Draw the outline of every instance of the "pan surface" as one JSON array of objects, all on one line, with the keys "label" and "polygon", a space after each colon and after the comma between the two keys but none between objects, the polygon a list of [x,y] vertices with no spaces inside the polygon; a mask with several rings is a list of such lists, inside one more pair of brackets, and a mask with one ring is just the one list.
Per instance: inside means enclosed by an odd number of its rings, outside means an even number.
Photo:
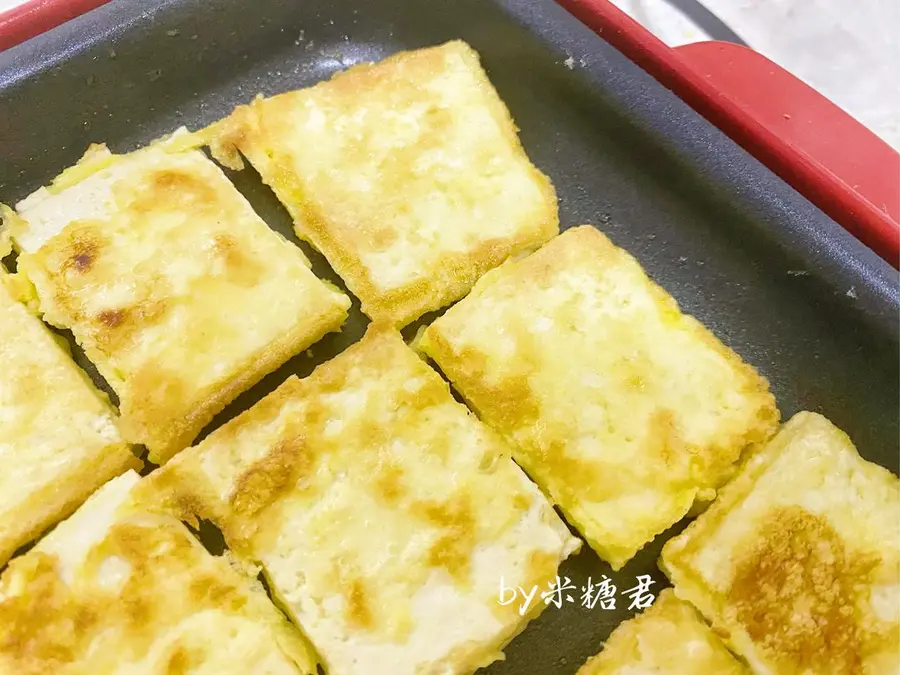
[{"label": "pan surface", "polygon": [[[216,0],[115,0],[109,4],[0,56],[0,201],[14,202],[78,159],[89,142],[107,142],[113,151],[128,151],[182,125],[198,129],[254,97],[309,85],[359,61],[379,59],[397,51],[462,37],[481,53],[486,70],[517,121],[528,155],[550,176],[558,190],[563,227],[591,221],[638,258],[648,271],[678,302],[769,378],[784,418],[801,409],[820,411],[851,435],[864,457],[898,471],[900,289],[892,269],[650,77],[549,0],[370,0],[345,4],[322,0]],[[571,580],[573,602],[551,607],[506,649],[507,659],[483,671],[491,675],[570,675],[593,653],[617,624],[634,613],[622,592],[634,586],[638,575],[651,574],[657,593],[666,583],[655,562],[666,532],[615,574],[587,548],[560,572]],[[356,304],[346,329],[295,358],[238,399],[209,428],[215,428],[271,391],[291,372],[303,376],[361,336],[366,323]],[[250,169],[229,175],[271,227],[296,242],[287,214]],[[607,575],[619,589],[616,610],[582,606],[581,589]],[[320,275],[339,282],[324,260],[301,244]]]}]

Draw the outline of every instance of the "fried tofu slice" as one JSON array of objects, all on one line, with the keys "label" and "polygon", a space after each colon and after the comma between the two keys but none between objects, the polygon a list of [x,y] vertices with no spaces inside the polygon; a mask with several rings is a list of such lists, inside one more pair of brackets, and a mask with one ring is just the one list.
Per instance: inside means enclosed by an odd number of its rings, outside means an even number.
[{"label": "fried tofu slice", "polygon": [[92,492],[110,479],[141,464],[119,434],[113,409],[48,329],[13,297],[12,278],[0,268],[0,569],[17,549],[35,539],[47,528],[71,514]]},{"label": "fried tofu slice", "polygon": [[330,675],[470,673],[502,656],[500,649],[522,629],[534,613],[520,616],[517,607],[500,605],[499,586],[543,587],[556,576],[559,563],[580,546],[543,496],[509,458],[507,445],[453,398],[446,383],[417,356],[394,330],[376,326],[359,342],[303,380],[291,376],[278,390],[152,475],[147,483],[149,498],[184,518],[207,518],[221,529],[230,548],[245,560],[261,566],[277,598],[313,642]]},{"label": "fried tofu slice", "polygon": [[704,675],[749,675],[750,671],[732,655],[692,606],[678,598],[670,588],[662,591],[654,604],[641,614],[619,625],[606,642],[601,653],[591,659],[578,671],[578,675],[623,675],[627,674]]},{"label": "fried tofu slice", "polygon": [[130,471],[107,484],[29,553],[12,561],[0,580],[0,673],[20,675],[158,675],[163,673],[185,675],[314,675],[317,663],[307,642],[269,600],[260,584],[238,572],[224,557],[212,557],[179,521],[165,515],[148,513],[130,498],[140,477]]},{"label": "fried tofu slice", "polygon": [[211,129],[213,156],[234,168],[242,165],[238,151],[248,158],[293,217],[297,235],[322,252],[372,319],[402,326],[465,295],[479,276],[514,254],[537,247],[558,232],[557,203],[552,183],[526,157],[509,113],[481,67],[476,53],[463,42],[455,41],[436,47],[397,54],[379,63],[357,66],[311,88],[254,100]]},{"label": "fried tofu slice", "polygon": [[820,415],[802,411],[793,417],[764,449],[753,455],[708,511],[664,547],[660,564],[674,584],[678,595],[698,607],[736,652],[749,663],[754,672],[787,675],[887,674],[897,672],[900,654],[900,481],[886,469],[861,459],[848,436]]},{"label": "fried tofu slice", "polygon": [[351,301],[313,275],[301,251],[265,225],[217,166],[197,150],[182,147],[182,133],[130,154],[118,156],[95,146],[80,163],[17,205],[18,215],[11,217],[11,234],[20,251],[18,268],[34,285],[43,317],[52,325],[68,328],[118,396],[124,434],[129,441],[147,446],[151,462],[162,463],[191,442],[200,430],[232,399],[282,363],[343,324]]},{"label": "fried tofu slice", "polygon": [[708,500],[731,474],[746,445],[765,440],[777,426],[778,413],[766,381],[694,319],[681,313],[673,299],[647,277],[637,262],[591,226],[572,228],[525,259],[505,265],[482,278],[470,295],[426,328],[418,347],[434,360],[482,419],[512,441],[514,457],[562,510],[602,558],[618,569],[652,538],[682,518],[696,500]]}]

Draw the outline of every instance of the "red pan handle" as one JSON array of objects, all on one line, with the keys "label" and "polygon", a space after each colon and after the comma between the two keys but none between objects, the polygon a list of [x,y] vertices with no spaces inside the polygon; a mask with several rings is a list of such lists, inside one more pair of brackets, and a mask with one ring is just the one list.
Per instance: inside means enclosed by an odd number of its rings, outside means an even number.
[{"label": "red pan handle", "polygon": [[900,268],[900,156],[894,149],[821,94],[758,53],[738,45],[719,42],[696,43],[672,49],[607,0],[557,0],[561,5],[669,88],[892,265]]},{"label": "red pan handle", "polygon": [[33,37],[44,32],[109,1],[110,0],[31,0],[0,14],[0,52]]},{"label": "red pan handle", "polygon": [[[692,106],[853,234],[896,267],[900,267],[900,154],[823,96],[764,57],[748,49],[727,43],[699,43],[671,49],[607,0],[557,0],[568,10]],[[33,0],[0,15],[0,50],[6,49],[104,3],[109,0]]]}]

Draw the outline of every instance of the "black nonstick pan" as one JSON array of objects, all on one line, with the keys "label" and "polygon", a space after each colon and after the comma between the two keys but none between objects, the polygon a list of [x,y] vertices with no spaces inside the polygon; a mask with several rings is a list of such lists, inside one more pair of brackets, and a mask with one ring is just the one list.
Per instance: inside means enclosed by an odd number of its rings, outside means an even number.
[{"label": "black nonstick pan", "polygon": [[[90,142],[107,142],[113,151],[128,151],[182,125],[195,129],[214,121],[259,93],[270,94],[308,85],[359,61],[380,59],[396,51],[462,38],[479,51],[491,78],[518,123],[526,150],[557,187],[563,226],[592,222],[635,256],[680,303],[769,379],[784,418],[801,409],[820,411],[851,435],[864,457],[898,471],[900,289],[893,269],[631,62],[550,0],[370,0],[354,2],[263,0],[117,0],[0,55],[0,202],[13,203],[77,160]],[[612,629],[634,612],[621,595],[615,610],[582,607],[579,589],[607,574],[621,591],[634,586],[638,575],[651,574],[656,593],[666,584],[655,564],[665,533],[615,574],[587,548],[561,570],[577,589],[574,602],[551,607],[506,649],[507,659],[483,671],[487,674],[570,675],[599,648]],[[211,425],[212,429],[260,399],[293,372],[303,375],[362,336],[366,321],[356,306],[346,329],[295,358],[238,399]],[[295,241],[288,215],[250,169],[229,175],[273,228]],[[320,274],[338,282],[322,258],[302,244]]]}]

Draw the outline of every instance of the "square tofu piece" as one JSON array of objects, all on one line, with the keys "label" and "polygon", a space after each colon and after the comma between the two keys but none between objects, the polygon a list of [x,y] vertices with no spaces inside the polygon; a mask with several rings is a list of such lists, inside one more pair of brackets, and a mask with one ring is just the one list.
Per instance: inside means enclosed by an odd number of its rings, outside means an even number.
[{"label": "square tofu piece", "polygon": [[749,443],[766,440],[777,424],[778,414],[766,381],[694,319],[681,313],[673,299],[647,277],[637,262],[591,226],[569,230],[526,259],[502,267],[480,280],[471,294],[426,329],[419,347],[433,359],[482,418],[512,442],[515,457],[605,560],[617,570],[653,537],[683,517],[696,499],[710,499]]},{"label": "square tofu piece", "polygon": [[680,596],[695,604],[755,672],[794,675],[896,674],[900,665],[900,481],[887,470],[862,459],[847,436],[819,414],[798,413],[765,448],[754,455],[708,511],[664,547],[661,564]]},{"label": "square tofu piece", "polygon": [[0,268],[0,569],[18,548],[40,535],[42,531],[71,514],[93,491],[115,476],[140,464],[119,434],[111,407],[45,326],[11,295],[13,278]]},{"label": "square tofu piece", "polygon": [[270,602],[260,584],[242,575],[224,558],[212,557],[178,520],[144,511],[129,498],[140,477],[130,471],[107,484],[29,553],[12,561],[0,580],[0,672],[4,675],[163,675],[313,675],[317,664],[305,639]]},{"label": "square tofu piece", "polygon": [[513,254],[539,246],[558,232],[556,194],[549,180],[531,164],[521,146],[511,116],[481,67],[477,54],[464,42],[454,41],[438,47],[400,53],[379,63],[356,66],[314,87],[253,101],[213,128],[212,151],[227,165],[240,167],[238,151],[247,157],[292,215],[298,235],[322,252],[371,318],[401,326],[466,294],[478,277]]},{"label": "square tofu piece", "polygon": [[18,216],[10,216],[12,236],[21,252],[18,267],[34,285],[45,320],[70,330],[118,396],[124,434],[129,441],[146,445],[152,461],[159,464],[190,443],[211,418],[240,393],[289,358],[343,324],[350,300],[314,276],[302,251],[266,226],[218,167],[197,150],[178,148],[183,135],[177,135],[126,156],[115,156],[96,145],[79,164],[61,175],[50,188],[43,188],[17,205]]},{"label": "square tofu piece", "polygon": [[205,517],[221,528],[230,547],[248,562],[261,565],[276,596],[317,648],[330,675],[468,674],[502,656],[501,650],[530,620],[511,605],[500,606],[499,585],[531,588],[555,579],[559,563],[580,546],[545,498],[509,458],[507,445],[452,397],[448,386],[390,329],[374,327],[355,345],[302,380],[291,377],[274,393],[151,476],[148,492],[182,518]]},{"label": "square tofu piece", "polygon": [[699,615],[693,607],[677,598],[672,589],[665,589],[659,596],[654,605],[638,616],[619,625],[606,642],[602,652],[590,660],[578,671],[578,675],[648,675],[656,673],[670,675],[749,675],[750,671],[735,658]]}]

